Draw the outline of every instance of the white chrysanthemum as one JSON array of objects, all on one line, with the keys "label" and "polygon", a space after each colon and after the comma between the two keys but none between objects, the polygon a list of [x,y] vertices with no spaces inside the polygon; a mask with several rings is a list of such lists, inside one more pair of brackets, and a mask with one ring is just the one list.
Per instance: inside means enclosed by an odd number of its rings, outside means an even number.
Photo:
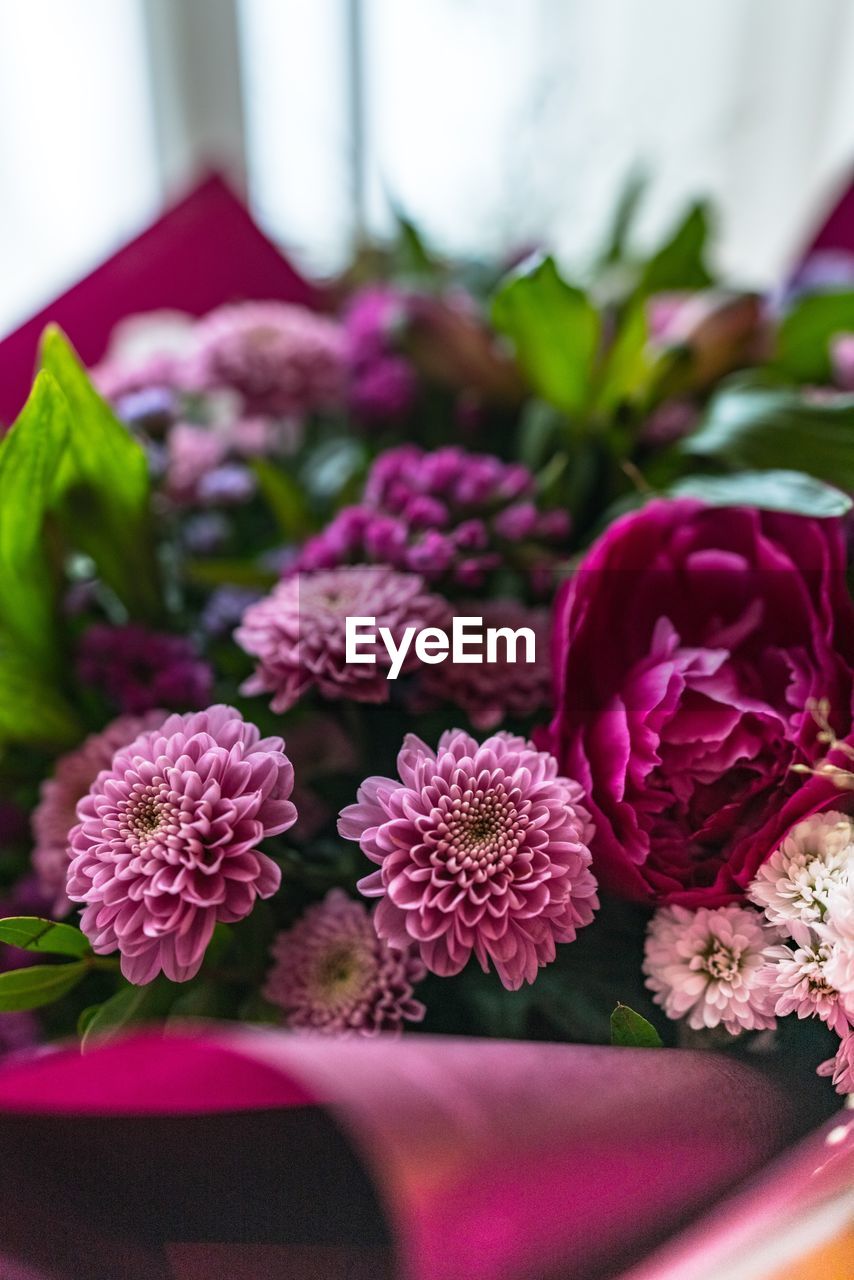
[{"label": "white chrysanthemum", "polygon": [[851,1023],[843,997],[829,978],[838,949],[835,944],[814,939],[810,945],[794,948],[787,945],[777,945],[768,948],[765,953],[767,964],[764,977],[774,1000],[774,1012],[780,1017],[795,1013],[799,1019],[816,1016],[825,1022],[840,1036],[846,1033]]},{"label": "white chrysanthemum", "polygon": [[828,977],[843,995],[854,1022],[854,856],[850,868],[852,876],[836,886],[829,896],[825,920],[821,930],[822,936],[835,947],[833,958],[827,967]]},{"label": "white chrysanthemum", "polygon": [[750,899],[764,909],[769,922],[781,927],[803,945],[809,944],[809,928],[821,923],[826,913],[828,896],[838,884],[845,880],[854,854],[854,827],[849,817],[837,811],[826,811],[812,816],[794,827],[782,844],[760,868],[748,891]]},{"label": "white chrysanthemum", "polygon": [[745,1030],[771,1029],[775,1026],[774,1001],[763,976],[765,948],[779,936],[755,909],[733,905],[714,909],[702,908],[692,911],[678,905],[658,910],[648,927],[643,968],[655,1000],[672,1020],[685,1019],[693,1030],[723,1026],[733,1035]]}]

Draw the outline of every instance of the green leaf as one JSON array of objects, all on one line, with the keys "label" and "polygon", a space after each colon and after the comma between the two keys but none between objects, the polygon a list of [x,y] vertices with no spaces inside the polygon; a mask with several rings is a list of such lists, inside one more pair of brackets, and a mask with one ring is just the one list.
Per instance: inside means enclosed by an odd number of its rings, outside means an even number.
[{"label": "green leaf", "polygon": [[0,1012],[28,1010],[49,1004],[59,999],[70,991],[81,981],[88,971],[88,966],[83,962],[56,965],[34,966],[0,973]]},{"label": "green leaf", "polygon": [[71,925],[37,917],[8,917],[0,920],[0,941],[24,950],[79,958],[89,953],[90,949],[89,941],[79,929]]},{"label": "green leaf", "polygon": [[81,1048],[87,1048],[93,1039],[104,1040],[115,1034],[129,1023],[137,1020],[146,1003],[151,1000],[151,990],[148,986],[143,987],[128,985],[123,987],[103,1003],[84,1010],[78,1021],[78,1031],[81,1041]]},{"label": "green leaf", "polygon": [[642,267],[638,287],[640,293],[646,295],[669,290],[691,290],[705,288],[713,280],[705,263],[705,254],[709,233],[709,215],[705,203],[699,202],[692,205],[665,242]]},{"label": "green leaf", "polygon": [[101,574],[134,616],[156,619],[161,606],[151,518],[148,467],[145,452],[95,390],[67,338],[57,327],[49,326],[42,337],[41,366],[55,377],[68,403],[72,425],[55,496],[61,504],[63,521],[77,547],[93,557]]},{"label": "green leaf", "polygon": [[654,360],[648,342],[648,328],[645,308],[640,301],[629,306],[622,319],[613,342],[607,353],[598,383],[599,387],[596,398],[596,411],[609,415],[622,404],[642,400],[649,389],[655,370]]},{"label": "green leaf", "polygon": [[746,506],[818,517],[837,517],[845,515],[852,507],[852,500],[843,492],[801,472],[778,470],[759,472],[739,472],[727,475],[704,475],[688,476],[674,483],[668,491],[671,496],[693,497],[715,506]]},{"label": "green leaf", "polygon": [[49,669],[56,660],[55,583],[48,559],[44,525],[70,429],[68,406],[60,389],[50,373],[38,374],[31,393],[18,419],[0,443],[0,618],[6,634],[27,653],[29,667]]},{"label": "green leaf", "polygon": [[80,728],[76,715],[61,693],[33,661],[30,654],[10,645],[8,637],[0,636],[0,745],[7,742],[40,744],[52,746],[70,745],[80,737]]},{"label": "green leaf", "polygon": [[258,481],[262,495],[276,520],[285,539],[294,542],[304,539],[312,528],[311,513],[306,500],[305,491],[292,473],[264,459],[257,459],[251,464]]},{"label": "green leaf", "polygon": [[648,176],[642,169],[636,169],[629,174],[620,193],[616,206],[612,225],[609,231],[601,258],[603,264],[612,264],[625,260],[628,252],[628,239],[640,204],[648,185]]},{"label": "green leaf", "polygon": [[563,280],[552,257],[544,257],[524,264],[502,282],[492,300],[492,319],[496,329],[511,339],[520,366],[537,395],[571,417],[580,414],[587,406],[591,392],[591,381],[599,347],[601,324],[599,313],[585,293]]},{"label": "green leaf", "polygon": [[792,389],[741,380],[723,389],[713,398],[699,427],[677,447],[678,455],[720,459],[731,467],[749,470],[781,470],[800,471],[849,490],[854,489],[854,396],[838,396],[829,401],[804,395]]},{"label": "green leaf", "polygon": [[831,381],[830,339],[838,333],[854,332],[854,291],[836,291],[804,296],[795,303],[783,320],[778,331],[775,364],[785,373],[799,382],[825,384]]},{"label": "green leaf", "polygon": [[624,1004],[618,1003],[611,1015],[611,1044],[615,1046],[657,1048],[662,1047],[662,1041],[654,1026],[643,1017]]}]

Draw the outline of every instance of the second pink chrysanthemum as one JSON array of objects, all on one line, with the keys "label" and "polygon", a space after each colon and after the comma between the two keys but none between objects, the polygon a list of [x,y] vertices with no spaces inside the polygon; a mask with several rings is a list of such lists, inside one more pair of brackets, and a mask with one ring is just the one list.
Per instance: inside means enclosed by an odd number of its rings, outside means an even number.
[{"label": "second pink chrysanthemum", "polygon": [[341,811],[339,834],[360,843],[363,853],[380,868],[359,883],[365,896],[381,898],[373,918],[379,935],[401,949],[415,942],[428,969],[442,976],[457,974],[473,954],[485,970],[492,963],[506,988],[515,989],[535,979],[538,969],[554,959],[556,944],[573,941],[579,928],[591,922],[598,903],[588,844],[593,829],[578,784],[559,776],[555,759],[523,739],[500,733],[479,744],[459,729],[443,734],[436,753],[414,735],[408,735],[398,758],[399,779],[371,777],[361,785],[357,803]]}]

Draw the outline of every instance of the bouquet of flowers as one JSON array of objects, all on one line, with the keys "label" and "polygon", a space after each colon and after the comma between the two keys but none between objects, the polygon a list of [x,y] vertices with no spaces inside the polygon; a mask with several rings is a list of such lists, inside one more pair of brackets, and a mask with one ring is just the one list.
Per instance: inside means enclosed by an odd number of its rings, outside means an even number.
[{"label": "bouquet of flowers", "polygon": [[845,575],[854,464],[854,273],[827,286],[807,273],[774,299],[724,289],[707,265],[707,212],[698,204],[650,257],[632,251],[625,206],[599,259],[573,284],[546,255],[499,267],[438,260],[407,223],[392,249],[363,253],[318,312],[282,303],[232,302],[201,318],[151,314],[122,324],[103,363],[86,373],[61,331],[46,331],[31,398],[0,444],[0,966],[0,1037],[7,1048],[77,1032],[84,1044],[136,1023],[198,1017],[274,1023],[342,1037],[432,1031],[591,1043],[692,1045],[810,1060],[842,1092],[854,1090],[854,610]]}]

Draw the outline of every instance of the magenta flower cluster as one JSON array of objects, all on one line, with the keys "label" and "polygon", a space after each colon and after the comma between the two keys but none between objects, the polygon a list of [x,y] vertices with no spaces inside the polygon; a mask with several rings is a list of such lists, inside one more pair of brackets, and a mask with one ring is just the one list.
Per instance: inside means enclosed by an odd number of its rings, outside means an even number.
[{"label": "magenta flower cluster", "polygon": [[356,417],[369,424],[401,420],[412,410],[417,394],[417,376],[411,362],[398,350],[397,333],[405,322],[406,310],[406,297],[391,286],[373,286],[356,293],[344,315],[344,328],[350,373],[349,404]]},{"label": "magenta flower cluster", "polygon": [[570,531],[565,511],[541,511],[536,500],[536,478],[520,463],[506,463],[492,455],[471,453],[452,445],[428,453],[412,444],[385,451],[374,463],[366,481],[362,503],[343,509],[321,533],[306,542],[295,564],[298,569],[321,569],[354,562],[382,563],[421,574],[429,582],[449,581],[463,587],[480,588],[490,572],[505,563],[509,552],[519,544],[527,544],[532,565],[547,564]]},{"label": "magenta flower cluster", "polygon": [[213,673],[210,665],[200,657],[192,641],[182,636],[155,632],[137,624],[118,626],[95,624],[87,630],[81,640],[78,655],[78,673],[82,682],[97,689],[122,712],[135,715],[142,714],[154,708],[199,708],[209,702],[213,685]]},{"label": "magenta flower cluster", "polygon": [[161,971],[174,982],[186,981],[199,971],[216,922],[235,923],[250,913],[257,899],[273,896],[282,876],[278,865],[257,847],[262,840],[291,828],[298,816],[292,802],[293,770],[280,738],[265,739],[232,708],[220,705],[195,714],[169,716],[160,728],[146,731],[116,753],[108,769],[102,770],[77,808],[78,823],[71,832],[67,893],[71,901],[83,904],[81,927],[99,956],[120,952],[122,973],[134,984],[148,983]]},{"label": "magenta flower cluster", "polygon": [[459,973],[473,954],[485,971],[492,963],[504,986],[512,990],[535,980],[538,969],[555,959],[556,944],[571,942],[579,929],[592,920],[598,901],[588,845],[594,830],[578,784],[559,775],[555,759],[523,739],[502,732],[480,743],[456,729],[443,735],[435,752],[414,735],[408,735],[398,758],[398,779],[371,776],[360,786],[357,803],[342,810],[338,829],[343,838],[358,841],[364,854],[379,867],[358,885],[366,896],[380,899],[373,917],[378,934],[398,950],[416,944],[428,969],[444,977]]}]

